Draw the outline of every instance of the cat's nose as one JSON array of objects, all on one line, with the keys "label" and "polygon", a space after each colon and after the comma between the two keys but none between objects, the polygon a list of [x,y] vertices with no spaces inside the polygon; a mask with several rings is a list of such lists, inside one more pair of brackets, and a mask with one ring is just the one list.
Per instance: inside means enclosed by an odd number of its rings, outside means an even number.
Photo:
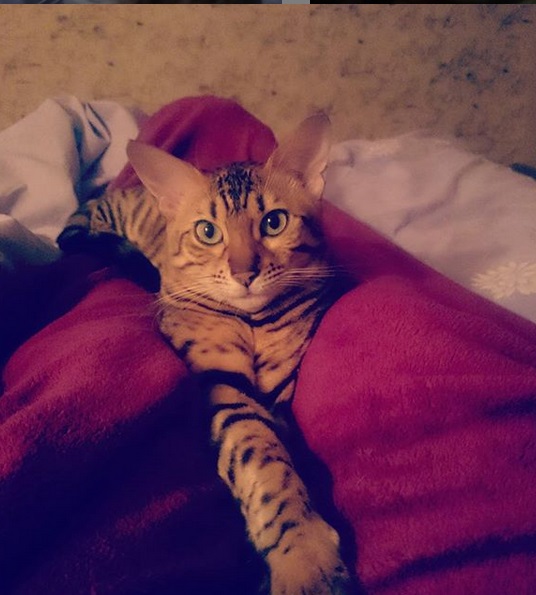
[{"label": "cat's nose", "polygon": [[253,271],[248,271],[246,272],[242,272],[233,274],[234,279],[245,287],[249,287],[255,278],[257,274]]}]

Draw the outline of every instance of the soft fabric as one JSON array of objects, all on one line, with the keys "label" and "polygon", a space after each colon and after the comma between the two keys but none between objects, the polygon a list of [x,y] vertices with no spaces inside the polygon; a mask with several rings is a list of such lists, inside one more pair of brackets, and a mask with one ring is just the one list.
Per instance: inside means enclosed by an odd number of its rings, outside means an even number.
[{"label": "soft fabric", "polygon": [[354,217],[366,223],[416,257],[455,281],[536,323],[536,258],[535,253],[536,181],[466,150],[458,143],[420,131],[393,138],[375,141],[351,140],[334,146],[327,172],[326,195],[335,204]]},{"label": "soft fabric", "polygon": [[343,297],[327,314],[302,364],[293,411],[311,449],[320,455],[333,476],[335,504],[351,524],[357,541],[357,573],[368,592],[411,595],[452,594],[509,594],[536,593],[536,326],[468,292],[395,248],[370,230],[333,209],[326,209],[325,225],[332,247],[346,268],[362,278],[361,285]]},{"label": "soft fabric", "polygon": [[[213,96],[183,98],[164,107],[151,118],[144,123],[137,140],[155,145],[191,163],[200,170],[210,171],[237,160],[263,162],[275,148],[276,141],[272,131],[257,120],[234,101]],[[128,187],[141,183],[130,164],[126,164],[118,176],[111,184],[111,188]]]},{"label": "soft fabric", "polygon": [[[230,594],[234,583],[244,587],[235,592],[248,592],[248,574],[241,571],[240,561],[250,555],[237,509],[214,473],[213,461],[205,446],[206,437],[195,425],[195,395],[188,387],[185,368],[157,333],[151,296],[131,283],[101,270],[87,276],[88,295],[74,308],[31,339],[10,359],[3,376],[5,391],[0,401],[0,504],[0,592],[33,594],[128,593],[217,593],[220,585]],[[62,297],[73,288],[63,285]]]},{"label": "soft fabric", "polygon": [[[323,223],[330,248],[355,285],[327,313],[302,364],[293,409],[309,447],[331,477],[335,512],[328,513],[341,531],[345,553],[366,592],[397,594],[528,594],[536,591],[536,326],[463,289],[393,246],[389,241],[326,203]],[[198,394],[182,363],[157,333],[152,296],[98,263],[71,257],[56,266],[50,301],[55,313],[73,307],[23,344],[4,367],[0,417],[0,592],[16,595],[79,594],[254,593],[263,569],[245,540],[242,519],[215,472],[213,454],[205,446]],[[258,121],[240,116],[239,122],[217,102],[221,126],[265,139],[264,158],[274,145],[270,132]],[[189,113],[179,101],[146,123],[159,129],[158,144],[169,134],[180,147],[175,114],[181,113],[180,127],[196,135],[184,122]],[[318,504],[328,511],[326,475],[312,473],[313,488],[327,499]],[[210,112],[211,97],[189,102],[195,119],[199,102]],[[234,159],[250,158],[245,148]],[[204,144],[194,143],[200,155]]]},{"label": "soft fabric", "polygon": [[49,262],[59,255],[54,242],[67,218],[76,208],[79,200],[87,199],[115,177],[126,161],[126,142],[138,134],[138,125],[135,117],[126,109],[112,101],[96,101],[83,103],[75,97],[68,95],[47,100],[29,115],[0,133],[0,267],[15,267],[22,263]]}]

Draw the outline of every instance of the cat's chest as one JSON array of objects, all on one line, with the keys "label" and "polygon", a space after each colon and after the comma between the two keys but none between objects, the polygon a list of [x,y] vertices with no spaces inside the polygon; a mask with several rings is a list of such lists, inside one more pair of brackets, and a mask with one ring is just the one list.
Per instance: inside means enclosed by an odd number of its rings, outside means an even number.
[{"label": "cat's chest", "polygon": [[253,364],[256,380],[256,384],[259,392],[269,406],[278,399],[291,398],[299,364],[310,342],[313,319],[309,317],[293,322],[281,321],[272,328],[258,328],[253,331],[255,339],[255,355]]},{"label": "cat's chest", "polygon": [[310,341],[315,318],[314,311],[306,313],[290,311],[280,317],[270,318],[268,322],[248,321],[237,318],[205,312],[170,308],[164,314],[161,325],[162,330],[168,337],[180,356],[186,361],[192,371],[198,373],[210,370],[219,370],[245,375],[256,388],[259,396],[266,406],[270,406],[279,398],[291,398],[297,369]]}]

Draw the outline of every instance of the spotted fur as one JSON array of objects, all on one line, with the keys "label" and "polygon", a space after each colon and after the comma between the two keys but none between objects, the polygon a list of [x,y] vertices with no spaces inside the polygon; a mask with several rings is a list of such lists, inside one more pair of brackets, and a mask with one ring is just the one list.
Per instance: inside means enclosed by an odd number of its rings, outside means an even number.
[{"label": "spotted fur", "polygon": [[59,240],[64,249],[72,248],[80,238],[101,239],[104,234],[117,234],[127,239],[147,256],[160,273],[161,330],[198,378],[206,394],[211,411],[211,437],[218,450],[218,473],[240,505],[251,541],[269,566],[272,595],[346,593],[348,574],[338,552],[338,535],[313,509],[307,491],[283,443],[274,410],[292,397],[300,362],[325,311],[333,301],[335,287],[318,221],[319,198],[323,187],[322,174],[327,158],[328,119],[319,116],[307,119],[287,141],[282,143],[265,165],[235,164],[206,176],[188,165],[154,148],[135,143],[129,146],[129,159],[145,186],[108,194],[105,198],[87,202],[73,215]]}]

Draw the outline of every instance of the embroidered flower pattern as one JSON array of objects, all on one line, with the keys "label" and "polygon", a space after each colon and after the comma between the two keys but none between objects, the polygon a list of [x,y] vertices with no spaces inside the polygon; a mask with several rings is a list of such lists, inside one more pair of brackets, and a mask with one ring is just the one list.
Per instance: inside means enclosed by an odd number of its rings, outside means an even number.
[{"label": "embroidered flower pattern", "polygon": [[517,292],[524,295],[536,294],[536,263],[522,262],[519,263],[513,262],[508,263],[489,270],[484,273],[474,275],[471,281],[473,286],[478,289],[488,293],[495,299],[499,300],[510,296]]}]

